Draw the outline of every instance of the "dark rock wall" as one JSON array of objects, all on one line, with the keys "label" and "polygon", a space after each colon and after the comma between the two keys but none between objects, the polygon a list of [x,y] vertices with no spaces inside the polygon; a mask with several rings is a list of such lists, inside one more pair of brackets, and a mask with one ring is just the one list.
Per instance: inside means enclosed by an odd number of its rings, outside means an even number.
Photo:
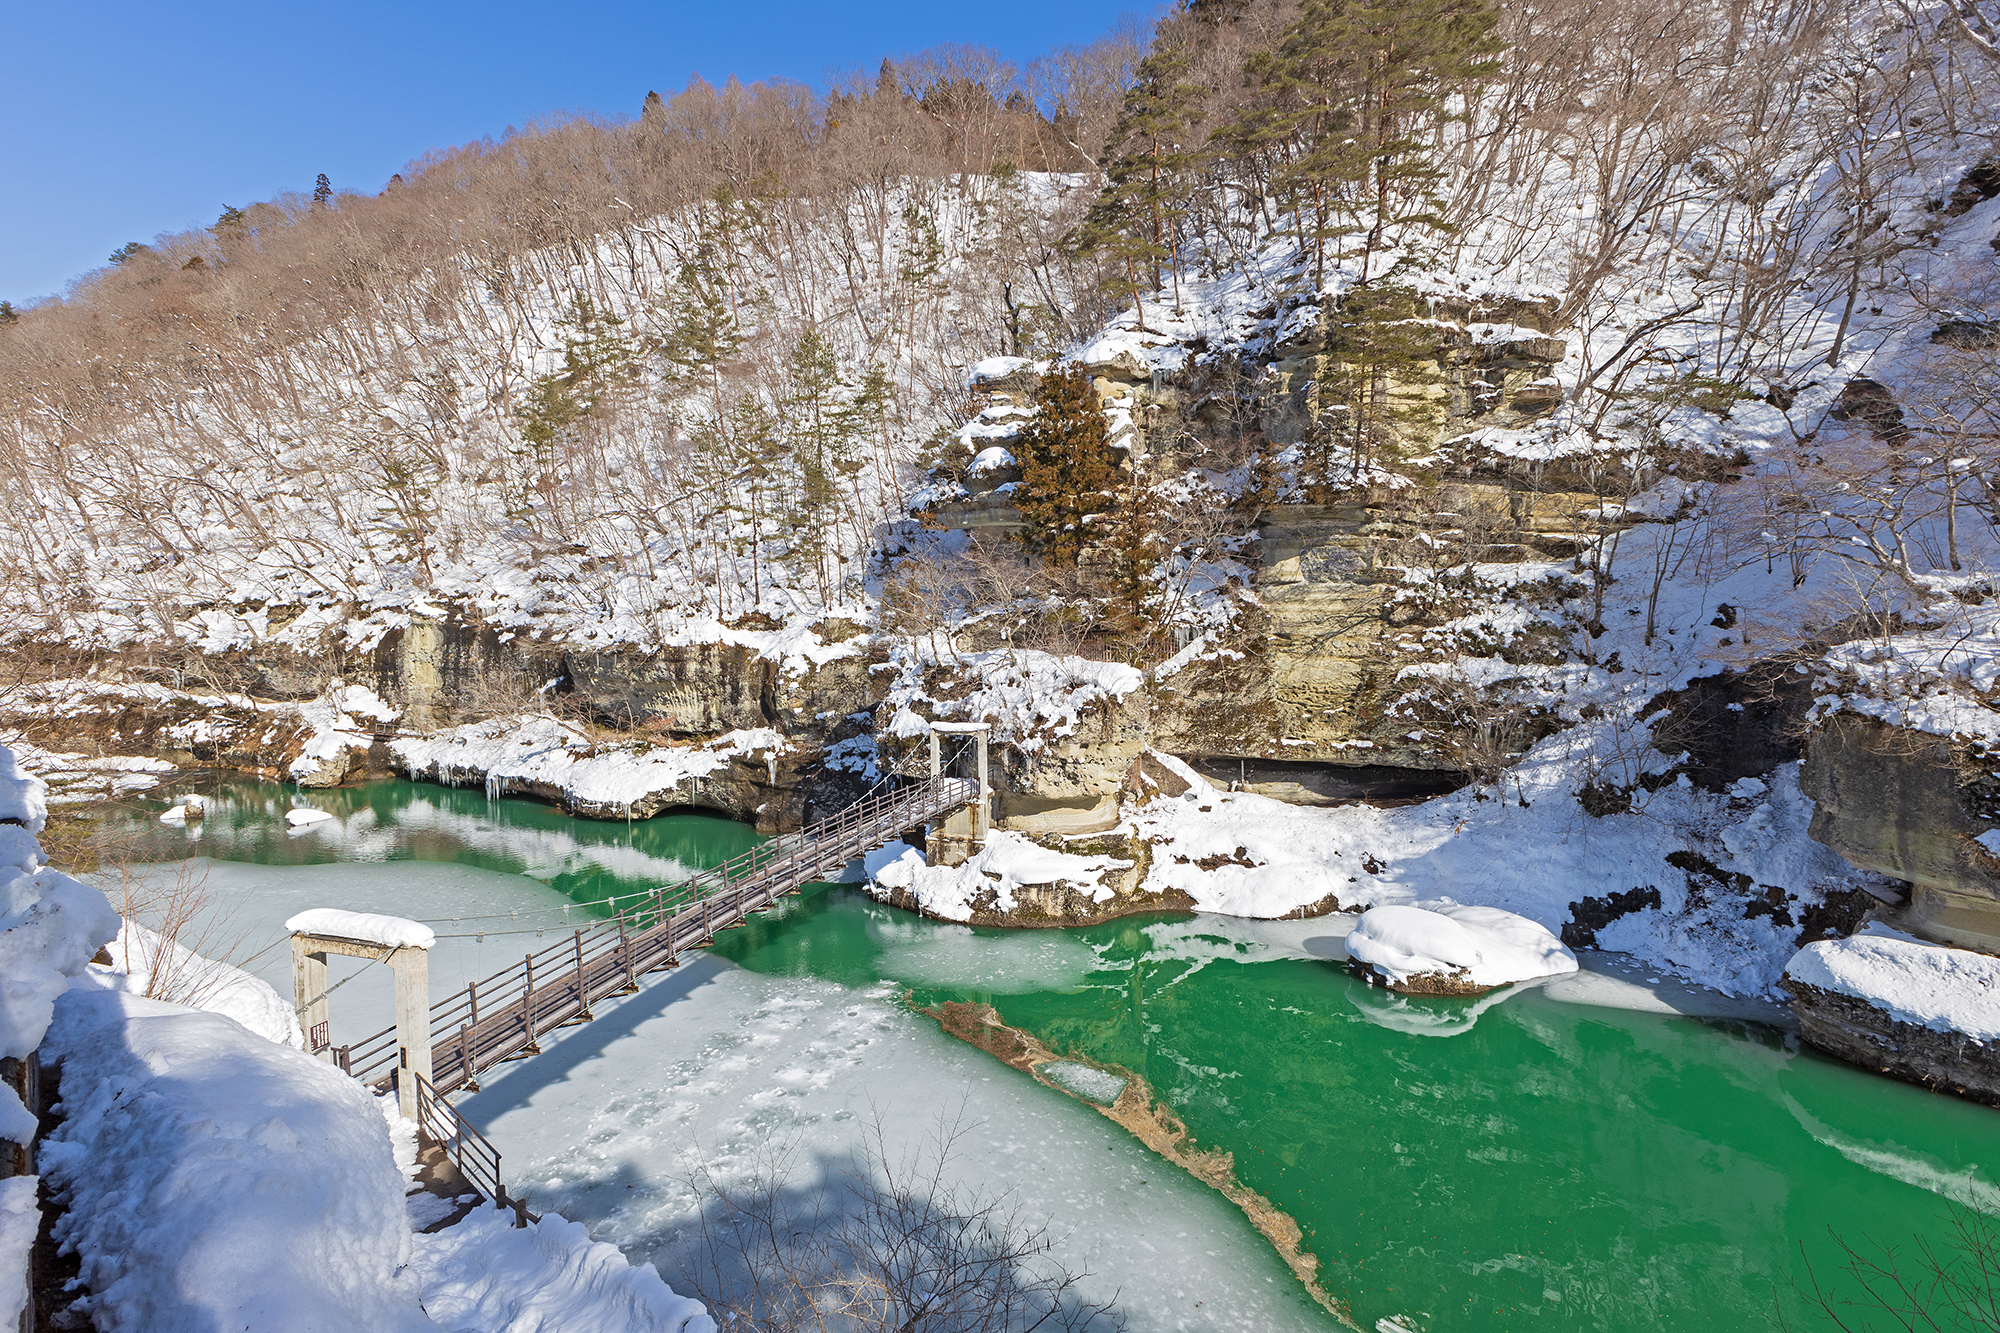
[{"label": "dark rock wall", "polygon": [[1958,1032],[1939,1032],[1903,1021],[1859,999],[1785,977],[1780,985],[1791,994],[1804,1041],[1829,1055],[1901,1080],[2000,1107],[2000,1051]]}]

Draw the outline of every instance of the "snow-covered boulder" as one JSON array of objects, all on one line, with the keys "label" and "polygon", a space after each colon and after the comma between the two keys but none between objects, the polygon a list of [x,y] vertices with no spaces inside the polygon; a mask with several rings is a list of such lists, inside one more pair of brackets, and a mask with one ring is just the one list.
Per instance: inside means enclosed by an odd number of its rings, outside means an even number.
[{"label": "snow-covered boulder", "polygon": [[301,724],[299,751],[286,768],[291,781],[302,787],[336,787],[365,768],[366,757],[374,742],[373,728],[391,723],[399,714],[364,685],[348,685],[336,680],[323,696],[298,707]]},{"label": "snow-covered boulder", "polygon": [[1451,905],[1432,910],[1407,906],[1382,906],[1363,913],[1345,940],[1350,971],[1368,981],[1405,994],[1476,995],[1508,984],[1577,971],[1576,956],[1543,926],[1523,916],[1489,907]]},{"label": "snow-covered boulder", "polygon": [[969,859],[957,866],[930,866],[921,852],[905,847],[895,861],[866,863],[873,896],[938,919],[992,924],[1028,909],[1027,915],[1050,915],[1051,900],[1058,899],[1069,909],[1061,919],[1091,919],[1091,906],[1110,902],[1116,889],[1105,880],[1131,869],[1134,862],[1104,855],[1080,855],[1045,847],[1018,833],[996,829]]},{"label": "snow-covered boulder", "polygon": [[2000,974],[2000,958],[1927,942],[1872,922],[1863,931],[1847,939],[1818,941],[1807,945],[1791,958],[1780,985],[1792,995],[1804,1040],[1825,1052],[1876,1071],[1994,1105],[2000,1105]]}]

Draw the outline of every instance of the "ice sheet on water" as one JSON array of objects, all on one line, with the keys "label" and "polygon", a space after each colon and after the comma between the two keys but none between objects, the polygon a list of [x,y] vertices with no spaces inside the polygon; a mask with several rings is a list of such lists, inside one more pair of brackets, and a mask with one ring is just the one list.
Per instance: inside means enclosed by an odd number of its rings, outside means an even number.
[{"label": "ice sheet on water", "polygon": [[[167,886],[186,874],[207,897],[205,950],[257,976],[288,998],[293,991],[286,919],[309,909],[335,907],[362,912],[379,912],[435,923],[437,938],[428,955],[433,1000],[519,961],[524,954],[594,920],[559,892],[528,877],[455,864],[407,861],[353,865],[265,866],[202,859],[134,868],[138,888],[154,881]],[[330,981],[337,984],[370,968],[380,979],[362,977],[330,996],[334,1042],[350,1043],[387,1027],[394,1021],[392,989],[386,967],[338,957],[329,960]],[[116,895],[121,885],[106,880],[103,885]]]},{"label": "ice sheet on water", "polygon": [[1542,995],[1559,1002],[1642,1012],[1754,1021],[1776,1026],[1796,1026],[1789,1008],[1769,1000],[1735,996],[1661,975],[1654,969],[1640,965],[1617,955],[1589,951],[1578,958],[1583,967],[1578,972],[1552,979],[1540,987]]},{"label": "ice sheet on water", "polygon": [[1091,1101],[1106,1105],[1114,1104],[1127,1085],[1128,1080],[1086,1064],[1069,1061],[1063,1061],[1040,1066],[1040,1072],[1054,1083]]},{"label": "ice sheet on water", "polygon": [[1095,1112],[996,1063],[901,1006],[897,984],[860,991],[824,981],[766,976],[704,958],[549,1043],[537,1060],[509,1066],[464,1107],[489,1132],[517,1180],[562,1179],[560,1189],[530,1196],[531,1207],[558,1209],[639,1260],[653,1260],[671,1284],[693,1247],[690,1171],[705,1162],[723,1184],[742,1181],[786,1146],[800,1170],[795,1183],[838,1185],[850,1155],[878,1123],[892,1155],[923,1149],[939,1122],[963,1109],[970,1126],[950,1162],[953,1181],[1009,1190],[1025,1218],[1049,1218],[1063,1262],[1092,1271],[1087,1290],[1101,1296],[1118,1291],[1135,1333],[1180,1328],[1281,1330],[1325,1328],[1325,1319],[1243,1216],[1218,1195],[1150,1154],[1126,1132]]},{"label": "ice sheet on water", "polygon": [[1068,989],[1080,985],[1098,965],[1096,953],[1073,933],[1062,931],[976,932],[970,927],[932,924],[900,913],[870,922],[869,935],[881,950],[875,965],[886,976],[915,985],[950,986],[1002,994]]},{"label": "ice sheet on water", "polygon": [[1154,922],[1144,927],[1149,958],[1184,958],[1200,965],[1219,960],[1253,963],[1292,959],[1344,964],[1347,956],[1343,941],[1357,918],[1349,914],[1297,920],[1260,920],[1202,913],[1183,919]]}]

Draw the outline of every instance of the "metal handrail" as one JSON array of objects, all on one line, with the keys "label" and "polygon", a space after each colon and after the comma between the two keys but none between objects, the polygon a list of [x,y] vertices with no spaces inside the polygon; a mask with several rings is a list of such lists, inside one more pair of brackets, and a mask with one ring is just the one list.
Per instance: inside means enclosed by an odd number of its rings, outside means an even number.
[{"label": "metal handrail", "polygon": [[[536,1050],[540,1034],[589,1017],[594,1002],[636,986],[638,976],[676,964],[680,951],[705,944],[713,935],[908,829],[977,798],[977,784],[965,779],[943,778],[865,799],[798,834],[773,839],[680,882],[655,889],[647,899],[588,929],[581,928],[430,1006],[434,1081],[446,1091],[474,1084],[479,1070]],[[393,1074],[400,1050],[393,1025],[349,1048],[349,1072],[366,1082],[383,1083]]]},{"label": "metal handrail", "polygon": [[420,1134],[436,1143],[457,1168],[466,1181],[502,1208],[513,1207],[520,1225],[527,1224],[525,1200],[508,1200],[501,1171],[501,1156],[497,1148],[442,1095],[430,1081],[412,1072],[416,1088],[417,1126]]}]

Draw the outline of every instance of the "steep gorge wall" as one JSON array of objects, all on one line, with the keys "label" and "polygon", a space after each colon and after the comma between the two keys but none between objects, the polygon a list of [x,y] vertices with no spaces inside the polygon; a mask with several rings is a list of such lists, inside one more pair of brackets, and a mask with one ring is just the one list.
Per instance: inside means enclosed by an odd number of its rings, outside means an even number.
[{"label": "steep gorge wall", "polygon": [[1824,721],[1811,733],[1801,774],[1802,789],[1817,803],[1810,834],[1854,864],[1910,883],[1911,901],[1894,923],[1925,938],[1986,953],[2000,953],[2000,858],[1976,841],[1981,834],[2000,827],[2000,779],[1946,739],[1842,713]]}]

